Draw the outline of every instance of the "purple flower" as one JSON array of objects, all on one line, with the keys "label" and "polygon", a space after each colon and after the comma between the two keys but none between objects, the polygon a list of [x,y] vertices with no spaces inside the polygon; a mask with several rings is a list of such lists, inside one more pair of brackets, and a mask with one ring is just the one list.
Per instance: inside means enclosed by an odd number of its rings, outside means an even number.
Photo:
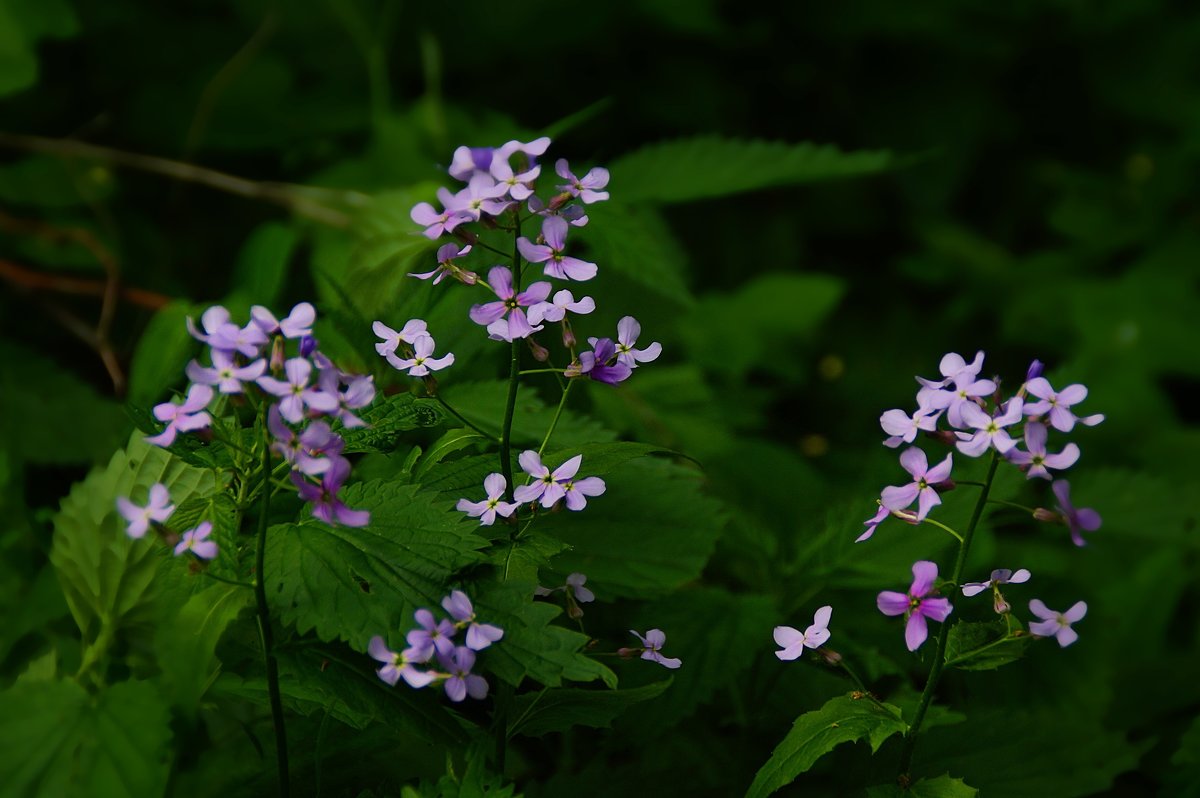
[{"label": "purple flower", "polygon": [[1008,569],[997,569],[992,571],[990,580],[986,582],[966,583],[961,586],[962,594],[968,598],[990,588],[993,592],[994,608],[997,614],[1004,614],[1010,612],[1011,608],[999,590],[999,586],[1005,584],[1017,584],[1027,582],[1031,577],[1031,573],[1026,569],[1019,569],[1014,572]]},{"label": "purple flower", "polygon": [[1007,454],[1016,444],[1005,429],[1021,420],[1022,416],[1022,399],[1015,397],[1008,402],[1006,411],[997,416],[990,415],[973,403],[964,404],[961,409],[962,426],[974,429],[973,433],[957,432],[959,439],[956,446],[960,452],[972,457],[978,457],[990,448],[994,448],[1002,455]]},{"label": "purple flower", "polygon": [[468,695],[475,699],[482,699],[487,696],[489,688],[487,681],[481,676],[471,673],[476,657],[475,652],[468,647],[458,647],[447,653],[438,652],[439,662],[449,675],[444,684],[445,693],[455,703],[463,701]]},{"label": "purple flower", "polygon": [[[368,406],[374,400],[376,392],[372,375],[348,375],[331,368],[321,371],[318,382],[321,391],[337,399],[337,408],[329,414],[338,419],[345,428],[357,428],[367,425],[351,411]],[[346,390],[340,390],[340,384],[346,382]]]},{"label": "purple flower", "polygon": [[212,349],[212,367],[203,367],[195,359],[187,365],[185,371],[189,379],[194,383],[218,386],[219,392],[227,394],[241,393],[243,389],[242,381],[254,381],[264,374],[266,367],[266,361],[260,358],[244,366],[238,367],[233,353],[224,350]]},{"label": "purple flower", "polygon": [[580,227],[587,225],[589,218],[582,206],[572,204],[564,206],[553,202],[548,206],[535,195],[529,198],[527,206],[530,212],[543,217],[560,216],[566,220],[571,226]]},{"label": "purple flower", "polygon": [[399,332],[378,321],[373,322],[372,328],[376,336],[382,339],[381,343],[375,344],[376,351],[383,357],[396,352],[401,342],[411,344],[415,343],[416,338],[421,335],[427,334],[427,323],[421,319],[409,319]]},{"label": "purple flower", "polygon": [[212,421],[211,416],[204,410],[212,400],[214,394],[211,387],[201,384],[191,386],[184,401],[178,404],[171,402],[156,405],[152,412],[160,422],[167,422],[167,426],[162,433],[145,439],[147,443],[167,448],[173,443],[178,431],[188,432],[208,427]]},{"label": "purple flower", "polygon": [[576,601],[583,603],[593,602],[595,598],[594,592],[584,586],[587,580],[586,574],[575,572],[568,575],[564,584],[554,588],[537,587],[534,592],[536,596],[551,596],[554,592],[563,591],[571,593]]},{"label": "purple flower", "polygon": [[574,478],[582,462],[582,455],[576,455],[565,462],[552,472],[541,461],[537,453],[528,449],[519,456],[519,462],[526,473],[536,480],[531,484],[517,487],[514,494],[515,501],[522,504],[540,500],[543,507],[549,508],[565,495],[567,508],[577,512],[586,506],[586,497],[602,495],[607,487],[600,477]]},{"label": "purple flower", "polygon": [[285,339],[296,339],[311,335],[316,316],[315,308],[309,302],[302,302],[293,307],[289,315],[281,321],[277,321],[273,314],[264,306],[256,305],[251,308],[251,315],[253,322],[267,336],[282,334]]},{"label": "purple flower", "polygon": [[588,340],[594,348],[592,352],[580,352],[578,362],[564,371],[564,375],[570,377],[585,375],[592,379],[612,385],[618,384],[631,376],[632,368],[628,365],[617,360],[618,346],[611,339],[605,338],[598,339],[592,338]]},{"label": "purple flower", "polygon": [[[431,271],[424,273],[408,273],[408,276],[423,279],[433,278],[433,284],[437,285],[447,276],[454,276],[465,284],[472,285],[478,281],[478,276],[473,272],[462,269],[455,264],[454,259],[468,254],[473,246],[468,245],[459,250],[458,244],[449,243],[440,247],[437,252],[438,267]],[[383,333],[376,332],[383,338]]]},{"label": "purple flower", "polygon": [[128,498],[118,497],[116,501],[118,512],[128,523],[126,532],[129,537],[139,539],[144,536],[151,523],[164,523],[175,510],[175,506],[171,504],[168,490],[163,483],[155,483],[149,490],[149,503],[144,507],[133,504]]},{"label": "purple flower", "polygon": [[567,280],[585,281],[593,278],[597,272],[597,265],[564,254],[568,224],[561,216],[549,216],[543,221],[541,238],[545,241],[544,245],[534,244],[524,237],[518,239],[517,245],[522,257],[530,263],[546,263],[544,270],[545,275]]},{"label": "purple flower", "polygon": [[1087,396],[1088,392],[1087,388],[1079,383],[1070,385],[1056,393],[1048,381],[1040,376],[1028,381],[1025,387],[1029,394],[1042,400],[1025,404],[1024,411],[1026,415],[1034,416],[1049,415],[1050,424],[1060,431],[1067,432],[1072,430],[1076,422],[1089,426],[1093,426],[1103,421],[1105,417],[1101,414],[1082,417],[1076,416],[1070,409],[1073,405],[1081,403]]},{"label": "purple flower", "polygon": [[521,173],[515,173],[506,160],[494,159],[491,168],[491,173],[498,183],[506,187],[508,193],[514,200],[521,201],[528,199],[534,192],[530,185],[540,174],[541,167],[536,165]]},{"label": "purple flower", "polygon": [[454,646],[453,638],[457,630],[454,624],[448,620],[437,621],[430,609],[421,608],[414,613],[414,617],[420,628],[408,632],[406,639],[413,652],[414,661],[425,662],[436,652],[443,655],[453,652]]},{"label": "purple flower", "polygon": [[242,328],[231,322],[229,311],[221,306],[214,306],[209,308],[202,314],[201,321],[205,333],[199,333],[190,317],[185,320],[189,333],[196,339],[208,344],[214,349],[229,352],[237,351],[249,358],[257,357],[260,346],[267,342],[267,338],[253,321]]},{"label": "purple flower", "polygon": [[654,342],[643,349],[634,349],[641,332],[641,326],[633,316],[625,316],[618,321],[618,335],[616,344],[617,354],[617,363],[625,365],[632,369],[637,367],[638,363],[652,362],[660,356],[662,348],[660,343]]},{"label": "purple flower", "polygon": [[369,511],[351,510],[338,498],[337,494],[350,474],[350,463],[342,457],[332,457],[330,467],[321,476],[320,484],[311,483],[301,475],[293,471],[290,476],[297,488],[301,500],[313,503],[312,515],[330,525],[337,523],[350,527],[361,527],[369,524],[370,516]]},{"label": "purple flower", "polygon": [[773,635],[775,642],[784,648],[774,653],[780,660],[787,661],[795,660],[801,656],[805,647],[816,649],[823,645],[831,636],[827,628],[831,617],[832,607],[828,605],[818,609],[814,615],[813,622],[803,633],[793,627],[785,626],[775,626]]},{"label": "purple flower", "polygon": [[978,379],[967,367],[960,372],[952,379],[953,387],[949,389],[931,388],[927,387],[920,390],[917,396],[918,402],[936,410],[945,409],[948,423],[954,428],[962,428],[968,425],[964,411],[971,407],[978,409],[978,400],[995,392],[997,385],[992,380]]},{"label": "purple flower", "polygon": [[476,615],[469,597],[463,591],[455,590],[442,600],[442,606],[450,616],[456,620],[458,628],[467,627],[465,641],[468,648],[476,651],[483,650],[502,638],[504,634],[502,629],[493,625],[476,623]]},{"label": "purple flower", "polygon": [[892,513],[887,507],[880,505],[876,513],[872,518],[863,523],[866,528],[855,541],[856,543],[864,541],[870,538],[874,533],[877,526]]},{"label": "purple flower", "polygon": [[497,184],[488,173],[477,173],[470,178],[468,186],[454,195],[446,205],[447,210],[465,214],[472,220],[478,221],[483,214],[498,216],[508,207],[508,202],[502,199],[507,193],[507,186]]},{"label": "purple flower", "polygon": [[376,671],[381,680],[393,687],[401,677],[412,687],[419,688],[426,686],[438,678],[432,673],[419,670],[413,666],[412,648],[399,653],[389,650],[382,636],[373,636],[369,643],[368,652],[371,657],[384,664]]},{"label": "purple flower", "polygon": [[927,405],[918,408],[911,416],[906,414],[901,409],[892,409],[882,414],[880,418],[880,424],[882,428],[890,437],[884,441],[884,445],[891,448],[896,448],[902,443],[913,443],[919,431],[934,431],[941,412]]},{"label": "purple flower", "polygon": [[446,188],[438,188],[437,195],[444,208],[441,212],[436,211],[430,203],[424,202],[419,203],[413,207],[410,213],[410,218],[416,223],[424,227],[423,234],[430,239],[436,239],[445,233],[451,232],[459,225],[465,222],[471,221],[472,217],[467,213],[451,209],[450,205],[454,203],[454,196]]},{"label": "purple flower", "polygon": [[484,479],[484,487],[487,494],[487,499],[477,502],[471,502],[464,498],[457,502],[456,509],[462,512],[466,512],[470,517],[479,517],[481,525],[492,525],[497,515],[509,518],[521,505],[502,501],[507,484],[503,474],[493,473]]},{"label": "purple flower", "polygon": [[464,145],[456,148],[453,154],[451,164],[448,171],[451,176],[458,180],[466,182],[470,180],[478,173],[488,174],[491,167],[496,153],[495,147],[468,147]]},{"label": "purple flower", "polygon": [[1020,466],[1028,468],[1027,478],[1040,477],[1049,480],[1053,479],[1048,469],[1062,470],[1070,467],[1078,460],[1080,453],[1078,446],[1069,442],[1059,454],[1048,454],[1046,447],[1048,431],[1046,425],[1036,422],[1030,421],[1025,424],[1024,438],[1028,452],[1024,452],[1014,447],[1006,455],[1008,460]]},{"label": "purple flower", "polygon": [[643,648],[641,654],[642,659],[653,661],[669,669],[678,669],[681,665],[681,658],[666,658],[661,653],[661,649],[666,640],[665,633],[658,629],[650,629],[644,637],[634,630],[629,631],[641,641]]},{"label": "purple flower", "polygon": [[1039,637],[1055,637],[1061,647],[1065,647],[1075,642],[1078,638],[1078,634],[1071,628],[1072,624],[1081,620],[1086,616],[1087,606],[1083,601],[1077,602],[1062,614],[1050,609],[1040,600],[1034,599],[1029,602],[1029,611],[1042,620],[1028,624],[1030,633]]},{"label": "purple flower", "polygon": [[216,557],[218,553],[218,544],[214,541],[208,540],[213,528],[211,522],[205,520],[195,528],[184,532],[180,541],[174,549],[174,555],[179,556],[190,550],[198,559],[210,560]]},{"label": "purple flower", "polygon": [[440,358],[432,358],[435,345],[434,339],[427,335],[419,335],[413,344],[414,354],[413,358],[400,358],[393,354],[386,355],[389,364],[398,370],[407,370],[409,376],[419,377],[427,375],[434,371],[443,369],[453,364],[456,358],[451,352]]},{"label": "purple flower", "polygon": [[559,185],[558,188],[574,197],[578,197],[584,204],[591,204],[595,202],[609,199],[609,193],[601,190],[609,183],[609,170],[599,167],[592,168],[582,179],[570,172],[567,160],[559,159],[556,163],[556,172],[563,179],[569,182],[565,185]]},{"label": "purple flower", "polygon": [[942,462],[930,470],[925,453],[920,448],[910,447],[900,455],[900,465],[913,476],[913,482],[900,486],[889,486],[882,491],[881,498],[883,507],[892,511],[904,510],[910,506],[914,500],[918,501],[917,522],[923,521],[933,507],[941,504],[941,500],[934,486],[948,479],[952,468],[952,454],[948,454]]},{"label": "purple flower", "polygon": [[1101,515],[1091,508],[1082,508],[1076,509],[1070,501],[1069,484],[1066,480],[1060,480],[1053,481],[1051,488],[1058,500],[1058,507],[1069,530],[1074,544],[1078,546],[1086,545],[1081,532],[1092,532],[1100,528],[1102,522]]},{"label": "purple flower", "polygon": [[581,511],[586,507],[587,501],[585,497],[594,497],[602,495],[606,489],[606,483],[599,477],[592,476],[581,479],[567,479],[561,483],[565,498],[565,504],[570,511]]},{"label": "purple flower", "polygon": [[914,651],[924,643],[928,635],[927,618],[943,623],[953,609],[948,599],[941,597],[931,597],[933,586],[938,574],[938,565],[929,561],[918,561],[912,566],[913,581],[907,594],[891,591],[880,592],[877,597],[877,608],[887,616],[905,615],[907,619],[905,637],[908,650]]},{"label": "purple flower", "polygon": [[972,363],[967,363],[963,357],[956,353],[949,353],[943,356],[939,364],[939,370],[944,379],[937,381],[928,380],[920,377],[915,378],[921,385],[927,388],[939,388],[947,386],[957,378],[977,377],[982,368],[984,357],[984,351],[978,351]]},{"label": "purple flower", "polygon": [[1044,365],[1040,360],[1036,359],[1032,361],[1027,369],[1025,380],[1026,384],[1033,379],[1041,377],[1044,370]]},{"label": "purple flower", "polygon": [[344,447],[344,441],[332,431],[329,425],[320,421],[311,423],[299,434],[285,424],[277,406],[272,406],[268,412],[268,427],[275,439],[271,446],[272,450],[276,452],[297,471],[311,476],[321,474],[329,470],[332,464],[332,457],[339,457]]},{"label": "purple flower", "polygon": [[285,363],[286,382],[267,376],[260,377],[257,384],[268,393],[281,398],[278,404],[283,417],[293,423],[300,423],[305,417],[305,405],[317,413],[330,413],[338,410],[339,403],[337,396],[308,385],[312,370],[312,364],[304,358],[292,358]]},{"label": "purple flower", "polygon": [[469,311],[470,318],[477,323],[486,327],[491,338],[509,341],[525,337],[542,328],[531,326],[523,309],[544,301],[551,291],[551,284],[543,281],[533,283],[519,294],[514,290],[511,271],[507,267],[496,266],[489,271],[488,284],[501,301],[475,305]]},{"label": "purple flower", "polygon": [[544,136],[527,143],[511,140],[500,147],[496,149],[490,167],[492,176],[499,180],[503,180],[504,170],[512,171],[509,165],[512,156],[519,153],[525,157],[526,164],[531,167],[536,164],[536,159],[545,153],[552,141],[549,137]]},{"label": "purple flower", "polygon": [[572,292],[568,290],[560,290],[554,294],[553,301],[540,302],[529,309],[528,317],[531,324],[537,325],[543,321],[556,322],[564,320],[568,312],[579,314],[589,314],[595,310],[594,300],[590,297],[584,297],[576,302],[574,298]]}]

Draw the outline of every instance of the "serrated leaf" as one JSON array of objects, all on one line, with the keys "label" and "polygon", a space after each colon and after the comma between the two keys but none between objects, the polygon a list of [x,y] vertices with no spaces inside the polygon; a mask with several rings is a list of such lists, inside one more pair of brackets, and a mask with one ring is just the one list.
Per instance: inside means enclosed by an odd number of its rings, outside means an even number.
[{"label": "serrated leaf", "polygon": [[975,798],[980,791],[969,786],[961,779],[953,778],[948,773],[937,777],[921,779],[905,788],[894,785],[884,785],[868,788],[866,798]]},{"label": "serrated leaf", "polygon": [[896,167],[899,160],[888,151],[843,152],[834,146],[809,143],[791,143],[730,139],[713,136],[700,136],[646,146],[611,163],[611,191],[623,201],[667,204],[736,194],[760,189],[872,174]]},{"label": "serrated leaf", "polygon": [[167,756],[171,734],[168,708],[150,682],[121,682],[92,697],[73,681],[20,682],[0,695],[0,779],[5,794],[14,798],[57,798],[61,796],[104,796],[114,798],[153,798],[164,793],[168,777]]},{"label": "serrated leaf", "polygon": [[435,427],[445,422],[446,414],[435,400],[418,399],[410,394],[405,393],[391,396],[378,401],[359,415],[367,426],[342,430],[341,434],[345,442],[345,451],[349,453],[360,452],[391,452],[399,445],[402,433],[416,429]]},{"label": "serrated leaf", "polygon": [[417,482],[448,455],[476,444],[490,442],[489,439],[468,428],[455,428],[447,431],[423,453],[419,452],[420,459],[413,468],[411,464],[407,470],[411,472],[413,480]]},{"label": "serrated leaf", "polygon": [[216,648],[226,628],[252,601],[252,591],[245,587],[225,584],[212,584],[189,598],[170,622],[160,627],[156,633],[155,648],[162,671],[160,680],[164,694],[172,704],[188,715],[194,714],[204,693],[220,670],[220,664],[215,658]]},{"label": "serrated leaf", "polygon": [[818,759],[842,743],[866,739],[873,753],[892,735],[905,732],[907,728],[897,707],[875,701],[869,697],[840,696],[830,700],[820,709],[800,715],[787,735],[775,749],[767,763],[760,769],[745,798],[759,798],[773,793],[810,769]]},{"label": "serrated leaf", "polygon": [[968,670],[992,670],[1021,658],[1032,639],[1021,627],[1020,623],[1014,619],[1013,630],[1003,620],[978,623],[961,621],[954,624],[950,630],[945,652],[945,666]]},{"label": "serrated leaf", "polygon": [[[441,391],[446,400],[461,414],[482,429],[499,437],[503,420],[508,388],[508,381],[490,381],[447,385]],[[518,393],[512,428],[513,446],[536,448],[541,442],[554,416],[554,409],[547,406],[533,389],[523,388]],[[554,447],[574,446],[615,440],[616,434],[588,416],[565,409],[554,432]]]},{"label": "serrated leaf", "polygon": [[652,207],[630,205],[619,199],[588,207],[589,223],[580,237],[585,245],[587,258],[597,263],[602,271],[610,269],[644,288],[681,306],[689,306],[695,301],[686,281],[687,259],[685,252],[661,215]]},{"label": "serrated leaf", "polygon": [[549,733],[566,731],[576,726],[599,728],[609,727],[614,719],[631,706],[658,697],[672,684],[670,678],[640,687],[622,690],[594,690],[571,688],[556,689],[550,688],[538,692],[522,694],[516,698],[510,711],[511,720],[508,729],[508,736],[521,735],[535,737]]},{"label": "serrated leaf", "polygon": [[277,525],[268,530],[265,570],[268,598],[282,618],[304,633],[313,629],[322,640],[342,639],[363,651],[371,636],[410,626],[409,619],[415,608],[436,606],[445,593],[444,586],[451,575],[463,567],[484,560],[477,551],[488,544],[463,517],[416,486],[374,481],[347,486],[340,497],[348,506],[371,512],[371,524],[362,528],[330,526],[311,518],[301,523]]}]

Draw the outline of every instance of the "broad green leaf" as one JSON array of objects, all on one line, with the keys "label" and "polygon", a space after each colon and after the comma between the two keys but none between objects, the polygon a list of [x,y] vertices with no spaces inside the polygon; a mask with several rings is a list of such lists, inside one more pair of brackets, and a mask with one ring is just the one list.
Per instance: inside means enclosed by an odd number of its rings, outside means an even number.
[{"label": "broad green leaf", "polygon": [[978,790],[965,784],[962,779],[953,778],[948,773],[934,778],[921,779],[903,789],[897,785],[883,785],[867,789],[867,798],[974,798],[979,794]]},{"label": "broad green leaf", "polygon": [[194,313],[196,307],[184,302],[174,302],[158,310],[139,339],[134,353],[129,375],[128,401],[136,405],[148,407],[160,401],[168,389],[182,382],[186,365],[198,350],[198,343],[187,330],[186,321],[188,315]]},{"label": "broad green leaf", "polygon": [[960,621],[951,626],[945,652],[945,665],[966,670],[992,670],[1021,658],[1033,638],[1022,629],[1019,621],[1014,621],[1015,627],[1011,630],[1003,620],[978,623]]},{"label": "broad green leaf", "polygon": [[[721,503],[702,494],[700,477],[696,472],[671,463],[646,458],[628,462],[605,475],[606,490],[603,495],[589,499],[585,512],[554,512],[539,523],[541,531],[567,543],[572,548],[555,559],[555,568],[565,574],[575,571],[586,573],[600,600],[658,597],[700,576],[724,524],[726,511]],[[591,475],[586,455],[579,476]],[[628,451],[637,451],[634,444]]]},{"label": "broad green leaf", "polygon": [[599,728],[609,727],[614,719],[632,705],[656,698],[672,684],[671,678],[636,688],[621,690],[562,688],[547,688],[541,691],[522,694],[517,697],[509,713],[512,719],[508,727],[508,736],[521,735],[535,737],[554,732],[564,732],[576,726]]},{"label": "broad green leaf", "polygon": [[445,594],[445,583],[457,570],[483,560],[478,552],[487,542],[475,533],[475,526],[416,486],[375,481],[346,487],[340,497],[349,507],[371,511],[371,524],[362,528],[331,526],[314,519],[269,528],[265,567],[268,597],[281,617],[303,633],[313,629],[322,640],[341,639],[364,651],[371,636],[409,627],[412,613],[417,607],[435,607]]},{"label": "broad green leaf", "polygon": [[37,80],[39,69],[36,47],[40,40],[47,37],[68,38],[78,33],[79,23],[68,0],[0,0],[0,97],[34,85]]},{"label": "broad green leaf", "polygon": [[[508,381],[496,380],[486,382],[460,383],[444,386],[441,394],[457,411],[484,430],[499,437],[506,404]],[[554,408],[547,406],[535,390],[523,386],[518,393],[512,428],[513,447],[538,448],[554,416]],[[589,417],[567,409],[563,413],[555,429],[552,444],[555,448],[611,441],[617,436]]]},{"label": "broad green leaf", "polygon": [[220,672],[221,664],[215,657],[216,648],[226,628],[253,600],[252,591],[244,586],[213,584],[191,596],[174,617],[158,629],[155,640],[156,653],[162,670],[160,680],[164,694],[172,704],[189,715],[194,714],[204,693]]},{"label": "broad green leaf", "polygon": [[490,440],[468,428],[455,428],[447,431],[424,452],[414,467],[410,469],[414,481],[420,482],[422,477],[447,456],[452,453],[480,443],[486,443]]},{"label": "broad green leaf", "polygon": [[5,795],[15,798],[59,798],[63,796],[104,796],[108,798],[153,798],[164,793],[168,775],[168,746],[171,736],[168,708],[150,682],[120,682],[92,697],[73,681],[21,682],[0,694],[0,780]]},{"label": "broad green leaf", "polygon": [[417,399],[412,394],[401,393],[378,400],[370,407],[358,415],[367,426],[343,430],[341,434],[346,444],[346,452],[362,452],[366,451],[387,452],[393,451],[401,442],[402,433],[420,428],[436,427],[447,419],[445,412],[436,401],[428,399]]},{"label": "broad green leaf", "polygon": [[892,735],[905,732],[907,728],[897,707],[880,703],[869,697],[840,696],[829,701],[820,709],[800,715],[787,735],[776,747],[767,763],[759,770],[746,796],[752,798],[770,795],[810,769],[817,760],[840,744],[866,739],[873,753]]},{"label": "broad green leaf", "polygon": [[581,649],[590,641],[588,636],[567,628],[551,624],[562,612],[560,608],[547,602],[533,599],[534,584],[514,580],[484,587],[474,601],[479,618],[504,628],[504,638],[479,655],[487,670],[508,683],[517,686],[527,677],[550,687],[557,687],[565,680],[582,682],[600,679],[610,688],[616,688],[616,676],[608,667],[582,654]]},{"label": "broad green leaf", "polygon": [[294,227],[275,222],[268,222],[255,229],[243,246],[234,265],[233,284],[233,295],[241,299],[243,305],[257,304],[267,306],[278,318],[283,318],[291,308],[275,307],[281,296],[292,256],[299,241],[299,235]]},{"label": "broad green leaf", "polygon": [[116,510],[116,498],[124,496],[139,504],[145,504],[151,484],[163,482],[177,507],[195,496],[209,495],[216,487],[213,474],[187,465],[163,449],[145,443],[140,433],[134,433],[127,448],[116,453],[107,466],[95,469],[87,478],[73,487],[55,518],[51,557],[72,614],[89,644],[102,634],[113,635],[122,628],[146,622],[155,616],[154,598],[158,588],[154,581],[163,546],[151,532],[138,541],[125,535],[125,523]]},{"label": "broad green leaf", "polygon": [[1194,798],[1200,795],[1200,717],[1196,717],[1180,739],[1179,746],[1172,755],[1170,761],[1171,768],[1167,772],[1163,780],[1165,784],[1161,795],[1176,798]]},{"label": "broad green leaf", "polygon": [[888,151],[843,152],[831,145],[729,139],[713,136],[699,136],[646,146],[611,163],[611,191],[623,201],[667,204],[735,194],[772,187],[873,174],[896,167],[898,160]]},{"label": "broad green leaf", "polygon": [[695,301],[686,281],[687,255],[665,221],[657,210],[641,205],[625,204],[623,196],[611,201],[588,206],[589,224],[579,237],[586,246],[586,258],[597,263],[603,275],[608,269],[661,297],[669,299],[677,306],[689,306]]}]

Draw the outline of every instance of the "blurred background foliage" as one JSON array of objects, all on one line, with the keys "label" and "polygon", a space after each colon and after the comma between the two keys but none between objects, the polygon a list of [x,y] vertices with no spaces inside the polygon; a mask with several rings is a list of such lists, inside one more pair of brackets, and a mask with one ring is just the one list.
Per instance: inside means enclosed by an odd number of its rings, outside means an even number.
[{"label": "blurred background foliage", "polygon": [[[677,546],[689,564],[654,588],[611,593],[653,602],[588,609],[601,630],[662,626],[685,665],[667,691],[616,718],[616,733],[584,729],[527,740],[508,769],[528,795],[739,794],[797,713],[818,707],[846,685],[821,667],[782,665],[770,654],[772,625],[802,626],[818,604],[834,604],[833,643],[897,704],[912,706],[924,667],[902,652],[897,627],[874,611],[874,592],[904,586],[912,560],[948,556],[937,531],[889,522],[869,544],[852,544],[879,488],[898,475],[875,419],[885,409],[912,405],[913,374],[932,375],[943,352],[987,350],[987,369],[1017,386],[1031,358],[1044,359],[1053,383],[1085,382],[1106,423],[1074,435],[1085,455],[1070,478],[1077,503],[1099,509],[1106,523],[1086,549],[1010,510],[991,513],[971,559],[976,578],[994,567],[1028,567],[1051,607],[1086,598],[1091,608],[1075,647],[1035,654],[998,672],[953,674],[941,693],[946,712],[918,751],[918,771],[960,777],[986,795],[1190,795],[1200,781],[1198,563],[1200,333],[1200,15],[1188,4],[1155,0],[790,4],[762,8],[706,0],[615,3],[421,4],[367,0],[179,2],[0,0],[0,614],[0,686],[79,669],[79,636],[50,561],[53,517],[71,487],[127,440],[133,426],[124,407],[145,408],[179,387],[192,348],[182,318],[218,300],[238,312],[317,298],[324,349],[394,385],[370,351],[369,320],[424,316],[459,360],[443,386],[468,415],[493,416],[505,360],[464,320],[467,297],[403,277],[433,254],[407,217],[412,203],[431,197],[454,146],[552,134],[555,155],[612,168],[612,203],[596,207],[580,238],[604,275],[594,285],[601,329],[632,312],[666,355],[618,390],[589,384],[563,434],[585,440],[631,438],[673,448],[701,461],[713,501],[678,516],[705,519]],[[331,733],[329,715],[295,704],[297,761],[326,795],[391,794],[403,780],[443,773],[441,756],[410,743],[411,730],[357,718],[353,736]],[[229,717],[173,726],[176,741],[131,740],[145,754],[112,767],[134,773],[138,795],[254,792],[263,763],[237,727],[253,720]],[[839,748],[800,783],[818,791],[887,782],[896,762],[889,746],[871,761],[859,746]],[[167,723],[161,701],[131,681],[125,695],[91,709],[87,723]],[[21,739],[20,706],[70,706],[84,699],[56,681],[50,704],[9,704],[0,740]],[[628,667],[621,686],[646,684],[664,675]],[[1048,493],[1010,474],[1002,494]],[[944,520],[967,515],[970,500],[949,496]]]}]

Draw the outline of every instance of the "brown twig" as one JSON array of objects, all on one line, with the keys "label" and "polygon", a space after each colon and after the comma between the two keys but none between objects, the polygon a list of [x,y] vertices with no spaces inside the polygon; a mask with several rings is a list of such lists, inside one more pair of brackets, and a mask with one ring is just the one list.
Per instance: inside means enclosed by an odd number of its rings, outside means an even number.
[{"label": "brown twig", "polygon": [[[104,280],[75,277],[66,275],[49,274],[0,258],[0,278],[22,288],[74,295],[104,297],[108,288],[108,283]],[[151,310],[158,310],[173,301],[172,297],[149,290],[120,284],[117,291],[119,299],[136,306]]]}]

